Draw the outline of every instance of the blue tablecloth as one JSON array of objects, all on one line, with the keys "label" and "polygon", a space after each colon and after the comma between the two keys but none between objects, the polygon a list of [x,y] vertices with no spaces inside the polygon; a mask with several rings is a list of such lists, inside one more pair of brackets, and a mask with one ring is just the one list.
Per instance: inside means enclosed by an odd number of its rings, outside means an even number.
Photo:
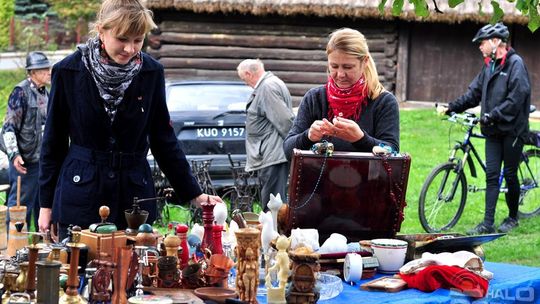
[{"label": "blue tablecloth", "polygon": [[[489,271],[494,273],[494,277],[489,283],[489,288],[486,297],[478,300],[475,300],[458,292],[444,289],[440,289],[430,293],[423,292],[415,289],[407,289],[396,293],[376,292],[364,291],[358,288],[360,285],[371,280],[364,280],[353,286],[343,283],[343,292],[335,298],[318,302],[322,304],[347,303],[359,303],[364,304],[377,303],[479,303],[540,303],[540,268],[498,263],[486,262],[484,266]],[[258,297],[259,303],[266,303],[266,297]]]}]

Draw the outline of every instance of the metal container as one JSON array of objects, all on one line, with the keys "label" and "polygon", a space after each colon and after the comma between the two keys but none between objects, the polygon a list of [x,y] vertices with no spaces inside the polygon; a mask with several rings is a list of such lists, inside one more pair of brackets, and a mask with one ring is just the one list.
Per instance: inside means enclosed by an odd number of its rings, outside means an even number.
[{"label": "metal container", "polygon": [[60,268],[62,264],[56,261],[36,261],[37,269],[37,292],[36,303],[38,304],[59,303],[59,274]]}]

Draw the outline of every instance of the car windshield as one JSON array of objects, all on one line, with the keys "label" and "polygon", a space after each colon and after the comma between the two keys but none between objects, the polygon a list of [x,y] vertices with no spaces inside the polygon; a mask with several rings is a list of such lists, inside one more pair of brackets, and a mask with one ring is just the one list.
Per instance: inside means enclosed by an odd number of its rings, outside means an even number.
[{"label": "car windshield", "polygon": [[171,86],[168,92],[167,104],[170,111],[216,111],[220,112],[231,111],[245,110],[247,101],[253,89],[246,85],[224,84],[180,84]]}]

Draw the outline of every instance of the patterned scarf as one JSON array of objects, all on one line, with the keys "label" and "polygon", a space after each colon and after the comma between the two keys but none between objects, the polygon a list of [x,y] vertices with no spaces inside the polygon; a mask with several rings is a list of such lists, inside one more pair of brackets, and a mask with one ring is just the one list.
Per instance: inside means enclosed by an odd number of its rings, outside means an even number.
[{"label": "patterned scarf", "polygon": [[118,64],[111,60],[102,47],[99,38],[95,37],[88,40],[86,44],[77,45],[78,50],[82,53],[82,58],[85,66],[92,76],[97,86],[100,95],[103,99],[106,112],[110,119],[111,123],[113,122],[116,114],[118,105],[122,102],[125,91],[129,86],[135,76],[138,74],[142,67],[142,59],[141,52],[138,52],[127,64],[123,65]]},{"label": "patterned scarf", "polygon": [[326,85],[326,93],[329,104],[328,115],[328,119],[331,120],[335,117],[341,117],[357,121],[363,109],[367,104],[368,100],[367,95],[367,88],[365,80],[362,76],[352,87],[344,89],[339,88],[331,77],[328,77],[328,81]]}]

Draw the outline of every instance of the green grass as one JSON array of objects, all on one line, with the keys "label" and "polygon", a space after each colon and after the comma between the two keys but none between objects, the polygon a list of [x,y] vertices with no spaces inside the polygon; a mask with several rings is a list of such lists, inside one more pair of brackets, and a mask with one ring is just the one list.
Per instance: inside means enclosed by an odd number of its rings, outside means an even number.
[{"label": "green grass", "polygon": [[26,74],[24,69],[18,69],[16,70],[0,70],[0,117],[2,122],[6,112],[7,101],[11,92],[16,84],[25,79]]}]

